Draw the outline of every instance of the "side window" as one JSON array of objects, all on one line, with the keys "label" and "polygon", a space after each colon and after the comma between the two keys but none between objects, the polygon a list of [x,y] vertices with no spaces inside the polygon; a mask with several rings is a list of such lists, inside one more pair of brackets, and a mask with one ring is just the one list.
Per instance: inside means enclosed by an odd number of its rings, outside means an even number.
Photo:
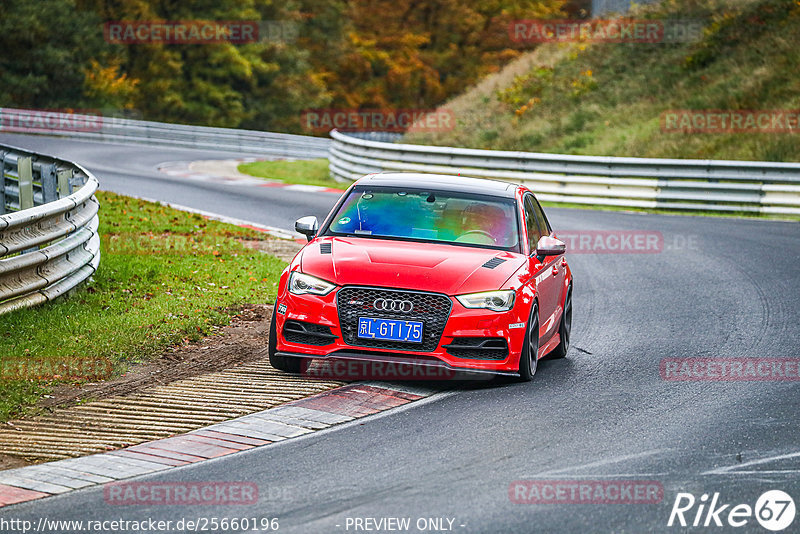
[{"label": "side window", "polygon": [[531,198],[533,206],[539,225],[540,235],[550,235],[552,231],[544,213],[537,199]]},{"label": "side window", "polygon": [[533,198],[529,195],[525,197],[524,207],[525,209],[525,219],[528,235],[529,245],[531,253],[536,250],[537,245],[540,238],[541,234],[534,210],[534,205]]}]

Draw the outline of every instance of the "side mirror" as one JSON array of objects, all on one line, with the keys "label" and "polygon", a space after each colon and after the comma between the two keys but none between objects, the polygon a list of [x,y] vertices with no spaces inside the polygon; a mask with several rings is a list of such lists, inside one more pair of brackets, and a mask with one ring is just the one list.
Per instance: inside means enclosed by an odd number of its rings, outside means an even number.
[{"label": "side mirror", "polygon": [[562,241],[550,236],[542,236],[537,243],[536,255],[543,256],[551,256],[564,254],[566,250],[566,244]]},{"label": "side mirror", "polygon": [[318,230],[318,222],[316,216],[306,216],[299,219],[295,222],[295,230],[299,233],[306,235],[308,241],[311,241],[316,234]]}]

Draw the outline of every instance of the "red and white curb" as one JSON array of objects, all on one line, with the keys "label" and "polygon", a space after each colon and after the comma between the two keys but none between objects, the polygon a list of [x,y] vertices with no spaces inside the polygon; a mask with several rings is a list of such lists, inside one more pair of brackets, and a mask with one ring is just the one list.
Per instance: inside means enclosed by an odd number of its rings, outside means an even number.
[{"label": "red and white curb", "polygon": [[272,444],[394,408],[431,396],[439,391],[428,388],[370,382],[349,385],[187,433],[114,451],[9,470],[0,472],[0,507],[69,492],[78,489],[111,483],[141,475],[158,472]]},{"label": "red and white curb", "polygon": [[[195,180],[245,186],[280,188],[292,191],[322,193],[333,193],[340,194],[345,190],[321,186],[298,184],[289,184],[278,181],[271,181],[264,179],[242,175],[222,175],[196,171],[191,168],[192,162],[186,161],[164,162],[157,167],[160,172],[173,176]],[[259,161],[255,158],[245,158],[233,160],[223,160],[227,162],[243,163]]]}]

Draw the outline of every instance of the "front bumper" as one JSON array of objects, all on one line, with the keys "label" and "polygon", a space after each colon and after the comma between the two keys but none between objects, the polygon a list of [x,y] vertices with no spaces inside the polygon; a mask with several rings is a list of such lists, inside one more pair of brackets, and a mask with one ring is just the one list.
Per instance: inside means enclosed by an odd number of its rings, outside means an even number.
[{"label": "front bumper", "polygon": [[[494,312],[489,310],[464,308],[455,298],[443,295],[392,289],[346,286],[324,296],[290,294],[283,285],[276,304],[277,353],[282,356],[393,363],[457,371],[466,370],[481,373],[517,375],[523,346],[530,304],[522,295],[518,295],[514,307],[509,312]],[[450,307],[442,321],[441,335],[437,333],[436,339],[428,339],[415,350],[407,350],[410,344],[398,342],[377,343],[356,338],[348,321],[361,312],[339,312],[339,293],[346,289],[347,300],[341,306],[348,306],[347,302],[364,303],[351,295],[360,295],[352,289],[435,295],[448,299]],[[457,350],[460,344],[473,344],[480,339],[506,340],[508,350],[499,356],[499,343],[490,344],[489,350],[483,351]],[[322,327],[309,326],[311,337],[298,335],[298,322]],[[381,316],[385,314],[370,310],[362,312],[366,316]],[[288,328],[286,337],[283,332],[288,320]],[[403,318],[390,315],[385,318]]]},{"label": "front bumper", "polygon": [[424,359],[403,354],[395,354],[379,352],[362,352],[343,350],[322,357],[314,356],[305,353],[277,352],[277,356],[321,360],[325,363],[318,365],[311,361],[301,368],[304,375],[325,379],[374,380],[427,380],[432,381],[455,380],[485,380],[498,375],[514,377],[520,377],[518,371],[475,369],[463,367],[453,367],[438,359]]}]

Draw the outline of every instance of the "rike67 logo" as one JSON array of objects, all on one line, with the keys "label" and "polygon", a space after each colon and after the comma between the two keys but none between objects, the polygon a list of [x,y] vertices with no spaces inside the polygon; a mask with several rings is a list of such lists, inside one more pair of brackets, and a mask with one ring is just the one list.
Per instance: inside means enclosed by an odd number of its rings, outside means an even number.
[{"label": "rike67 logo", "polygon": [[736,528],[751,525],[747,530],[751,532],[754,518],[764,528],[774,532],[783,531],[793,523],[796,513],[795,503],[791,496],[782,490],[771,490],[762,494],[756,501],[754,506],[745,503],[733,505],[729,503],[723,503],[720,498],[720,494],[716,492],[711,496],[704,494],[698,499],[691,493],[678,493],[674,502],[667,525],[685,527],[719,527],[728,526]]}]

